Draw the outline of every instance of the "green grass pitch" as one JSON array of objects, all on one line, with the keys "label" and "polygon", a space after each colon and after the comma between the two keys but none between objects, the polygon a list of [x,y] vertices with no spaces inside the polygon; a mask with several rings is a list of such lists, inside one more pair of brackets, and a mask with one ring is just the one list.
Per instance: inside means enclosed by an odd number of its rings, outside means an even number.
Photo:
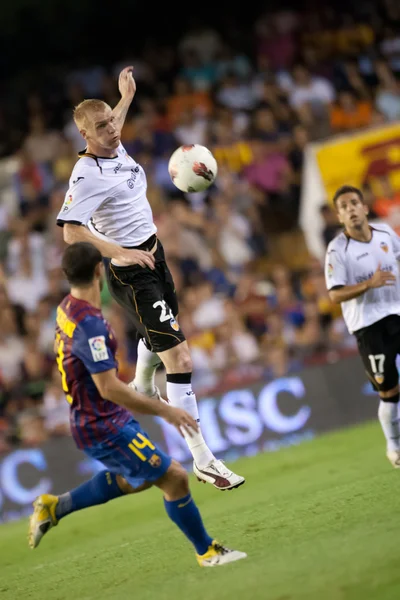
[{"label": "green grass pitch", "polygon": [[248,600],[395,600],[400,598],[399,550],[400,546],[400,472],[393,469],[385,457],[383,437],[377,422],[353,429],[324,436],[300,446],[239,461],[234,467],[248,478],[246,485],[237,490],[222,493],[192,479],[192,490],[209,531],[222,542],[247,552],[248,559],[234,564],[212,569],[202,569],[197,566],[191,546],[165,515],[160,491],[154,489],[69,516],[47,535],[35,551],[28,549],[26,521],[0,526],[0,600],[108,600],[112,599],[169,600],[180,598],[191,600],[220,600],[241,598]]}]

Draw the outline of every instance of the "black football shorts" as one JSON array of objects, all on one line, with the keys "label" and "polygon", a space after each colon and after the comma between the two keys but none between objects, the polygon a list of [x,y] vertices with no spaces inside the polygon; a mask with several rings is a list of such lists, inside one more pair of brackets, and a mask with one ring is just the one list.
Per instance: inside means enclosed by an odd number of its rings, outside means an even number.
[{"label": "black football shorts", "polygon": [[399,376],[396,363],[397,355],[400,354],[400,316],[396,315],[391,315],[369,326],[355,332],[358,344],[359,351],[365,367],[368,376],[377,391],[389,391],[397,386],[399,381]]},{"label": "black football shorts", "polygon": [[173,278],[165,260],[164,250],[161,243],[154,235],[137,249],[150,250],[157,242],[157,247],[154,253],[155,261],[155,269],[133,265],[122,267],[113,265],[110,261],[105,261],[108,286],[112,296],[127,312],[139,333],[144,339],[148,348],[154,352],[163,352],[185,341],[185,337],[176,319],[178,312],[178,303]]}]

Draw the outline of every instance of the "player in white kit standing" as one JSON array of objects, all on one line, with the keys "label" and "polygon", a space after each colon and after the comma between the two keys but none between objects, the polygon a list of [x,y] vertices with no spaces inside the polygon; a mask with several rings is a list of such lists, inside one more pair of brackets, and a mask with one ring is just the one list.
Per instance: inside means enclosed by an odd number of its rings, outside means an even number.
[{"label": "player in white kit standing", "polygon": [[[166,369],[168,401],[173,405],[185,409],[199,423],[199,417],[196,398],[191,385],[192,362],[188,345],[177,321],[178,305],[173,279],[166,263],[162,245],[157,236],[157,229],[153,221],[152,211],[146,195],[147,183],[143,168],[128,155],[120,141],[121,132],[128,110],[136,91],[136,85],[132,75],[132,67],[128,67],[119,74],[120,101],[114,109],[101,100],[85,100],[74,109],[74,120],[87,145],[73,169],[65,199],[56,223],[64,228],[64,240],[69,244],[82,241],[90,242],[97,247],[104,257],[111,259],[106,265],[108,284],[112,295],[131,317],[141,337],[138,346],[138,357],[135,378],[131,385],[151,397],[159,395],[154,383],[155,370],[162,360]],[[244,477],[235,474],[216,458],[208,447],[200,430],[194,436],[185,438],[193,458],[193,469],[199,480],[210,483],[220,490],[236,488],[245,482]]]},{"label": "player in white kit standing", "polygon": [[349,331],[354,334],[357,340],[359,351],[369,378],[379,394],[380,400],[378,412],[379,419],[387,444],[387,457],[395,468],[400,468],[400,430],[398,410],[399,396],[399,377],[395,359],[400,352],[400,281],[398,263],[400,259],[400,238],[388,225],[380,223],[372,225],[367,221],[368,208],[359,189],[352,186],[343,186],[337,190],[333,199],[340,221],[344,226],[344,231],[331,241],[326,251],[325,274],[327,287],[332,301],[341,304],[344,319]]}]

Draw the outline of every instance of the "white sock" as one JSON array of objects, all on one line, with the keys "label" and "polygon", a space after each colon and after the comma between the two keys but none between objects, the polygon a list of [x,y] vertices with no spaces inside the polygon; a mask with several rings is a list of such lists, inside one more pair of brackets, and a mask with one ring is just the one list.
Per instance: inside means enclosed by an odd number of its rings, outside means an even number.
[{"label": "white sock", "polygon": [[400,449],[400,427],[398,409],[398,404],[391,402],[385,402],[381,400],[379,405],[378,414],[379,420],[387,442],[387,451],[391,452]]},{"label": "white sock", "polygon": [[138,355],[134,380],[133,381],[138,391],[150,396],[155,393],[155,373],[158,367],[161,363],[161,361],[157,354],[148,350],[144,343],[143,339],[140,339],[138,345]]},{"label": "white sock", "polygon": [[[172,383],[167,381],[166,387],[167,397],[172,405],[185,410],[199,423],[199,416],[196,398],[190,383]],[[192,437],[184,433],[185,440],[187,444],[195,462],[199,469],[205,468],[215,457],[207,445],[200,430],[197,433],[193,432]]]}]

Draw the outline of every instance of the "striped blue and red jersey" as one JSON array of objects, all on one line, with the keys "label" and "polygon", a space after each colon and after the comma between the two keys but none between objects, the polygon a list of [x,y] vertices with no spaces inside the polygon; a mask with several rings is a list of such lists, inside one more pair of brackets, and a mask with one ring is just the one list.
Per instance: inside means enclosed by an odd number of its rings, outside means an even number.
[{"label": "striped blue and red jersey", "polygon": [[78,447],[82,449],[103,442],[109,436],[117,433],[119,428],[132,418],[132,414],[125,409],[108,400],[102,398],[92,378],[92,374],[118,369],[116,358],[117,342],[110,325],[104,318],[101,311],[86,301],[75,298],[68,294],[57,308],[56,331],[57,364],[62,378],[62,384],[67,400],[70,404],[70,422],[72,435]]}]

